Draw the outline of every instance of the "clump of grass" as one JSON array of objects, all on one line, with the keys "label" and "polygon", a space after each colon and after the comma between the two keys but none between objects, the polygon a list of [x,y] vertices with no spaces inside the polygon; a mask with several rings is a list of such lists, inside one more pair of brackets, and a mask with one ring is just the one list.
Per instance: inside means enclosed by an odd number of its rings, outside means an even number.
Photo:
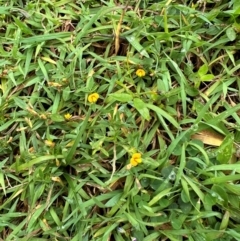
[{"label": "clump of grass", "polygon": [[86,241],[91,240],[144,240],[240,240],[239,200],[240,188],[238,181],[240,177],[239,152],[239,83],[238,79],[239,65],[238,45],[239,37],[238,10],[240,6],[236,1],[147,1],[52,1],[0,1],[0,39],[2,44],[0,48],[0,112],[0,171],[0,239],[5,241],[18,240],[29,240],[33,241],[56,240]]}]

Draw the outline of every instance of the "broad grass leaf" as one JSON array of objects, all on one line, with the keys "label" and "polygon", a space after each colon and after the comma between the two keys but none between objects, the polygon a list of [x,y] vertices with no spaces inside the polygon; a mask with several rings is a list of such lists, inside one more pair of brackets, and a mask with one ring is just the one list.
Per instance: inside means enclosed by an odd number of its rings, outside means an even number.
[{"label": "broad grass leaf", "polygon": [[51,116],[51,120],[55,122],[61,122],[65,121],[64,117],[62,115],[56,114],[52,114]]},{"label": "broad grass leaf", "polygon": [[6,189],[4,177],[4,173],[1,171],[0,172],[0,185],[3,191],[4,195],[6,195]]},{"label": "broad grass leaf", "polygon": [[[25,21],[18,20],[20,19],[13,17],[15,16],[12,16],[14,20],[16,25],[20,28],[22,32],[30,35],[34,35],[33,31],[23,22]],[[34,49],[32,48],[31,48],[29,49]]]},{"label": "broad grass leaf", "polygon": [[168,188],[159,193],[155,196],[153,198],[148,204],[150,206],[154,205],[154,204],[160,200],[162,198],[167,195],[171,193],[172,188]]},{"label": "broad grass leaf", "polygon": [[232,194],[228,192],[228,203],[233,207],[237,209],[239,209],[240,203],[240,199],[236,199],[236,195],[234,194]]},{"label": "broad grass leaf", "polygon": [[57,40],[70,39],[71,35],[71,33],[69,32],[59,32],[57,33],[52,33],[41,35],[28,37],[26,38],[21,38],[20,41],[21,43],[30,44],[41,43],[45,41],[53,40]]},{"label": "broad grass leaf", "polygon": [[122,193],[120,193],[114,196],[105,203],[105,207],[112,207],[116,205],[117,205],[117,204],[120,199],[122,195]]},{"label": "broad grass leaf", "polygon": [[67,151],[66,158],[66,163],[69,163],[72,159],[74,155],[77,148],[77,146],[82,138],[83,138],[84,133],[86,132],[89,119],[90,113],[91,112],[88,112],[85,117],[84,121],[80,123],[78,129],[78,133],[73,144],[68,152]]},{"label": "broad grass leaf", "polygon": [[124,103],[127,102],[131,101],[133,99],[132,95],[125,93],[112,93],[114,94],[110,94],[109,97],[110,100],[116,100]]},{"label": "broad grass leaf", "polygon": [[229,183],[225,183],[224,186],[228,191],[228,193],[233,193],[235,196],[235,194],[239,196],[240,196],[240,187],[238,183],[238,185]]},{"label": "broad grass leaf", "polygon": [[234,240],[240,240],[240,235],[239,231],[235,231],[234,229],[229,229],[226,231],[225,232],[230,235],[234,238],[236,239]]},{"label": "broad grass leaf", "polygon": [[183,188],[181,193],[181,197],[183,202],[186,203],[190,201],[190,195],[188,185],[186,181],[186,179],[185,181],[182,177],[181,182],[182,188]]},{"label": "broad grass leaf", "polygon": [[226,190],[220,185],[216,185],[218,184],[214,185],[213,185],[211,189],[214,193],[215,193],[220,197],[224,204],[225,205],[227,206],[228,200],[228,196]]},{"label": "broad grass leaf", "polygon": [[174,126],[177,128],[179,128],[179,125],[175,119],[166,112],[160,108],[152,104],[146,104],[146,108],[147,107],[155,112],[157,113],[155,114],[162,116],[166,119]]},{"label": "broad grass leaf", "polygon": [[149,56],[147,52],[144,48],[139,42],[137,38],[134,36],[126,36],[126,38],[131,45],[142,55],[145,57],[149,58]]},{"label": "broad grass leaf", "polygon": [[149,111],[146,105],[141,99],[137,98],[136,97],[133,101],[134,107],[136,108],[143,118],[149,121],[151,117],[150,116]]},{"label": "broad grass leaf", "polygon": [[4,131],[6,129],[10,127],[8,126],[10,126],[15,122],[17,121],[15,120],[10,120],[4,123],[4,124],[0,126],[0,132]]},{"label": "broad grass leaf", "polygon": [[57,159],[61,159],[64,157],[61,155],[44,155],[46,156],[42,156],[32,159],[33,160],[26,162],[28,163],[24,163],[18,166],[16,162],[11,165],[11,168],[15,169],[17,171],[21,171],[23,170],[32,168],[33,165],[36,165],[41,164],[48,161]]},{"label": "broad grass leaf", "polygon": [[[150,234],[143,239],[139,239],[135,234],[134,237],[135,235],[138,239],[137,240],[149,241],[156,240],[160,240],[156,238],[160,237],[161,233],[160,235],[160,232],[154,232]],[[133,238],[132,240],[134,240]]]},{"label": "broad grass leaf", "polygon": [[26,102],[25,102],[21,99],[23,98],[15,97],[13,99],[16,105],[20,107],[21,109],[26,110],[27,109],[27,105]]},{"label": "broad grass leaf", "polygon": [[219,176],[211,178],[209,178],[203,181],[202,183],[203,185],[216,184],[230,182],[235,181],[240,179],[240,174],[235,174],[235,175]]},{"label": "broad grass leaf", "polygon": [[[215,165],[210,167],[205,170],[206,171],[233,171],[234,169],[234,172],[240,173],[240,163],[236,163],[234,164],[229,164]],[[239,190],[240,192],[240,189]],[[240,196],[240,193],[239,194]]]},{"label": "broad grass leaf", "polygon": [[194,181],[185,175],[183,174],[182,176],[186,181],[188,184],[198,196],[201,200],[202,201],[204,201],[204,194],[200,189],[195,183]]},{"label": "broad grass leaf", "polygon": [[130,213],[124,212],[124,216],[125,215],[127,219],[131,224],[134,228],[139,229],[139,222],[137,221],[134,213]]},{"label": "broad grass leaf", "polygon": [[29,73],[29,69],[31,62],[33,54],[33,48],[29,48],[26,52],[26,58],[24,70],[24,77],[25,79],[28,73]]},{"label": "broad grass leaf", "polygon": [[39,217],[44,211],[46,207],[44,207],[46,206],[42,204],[41,206],[41,204],[39,205],[35,208],[34,212],[31,216],[31,218],[28,223],[27,230],[26,230],[28,233],[32,231],[36,228],[37,224],[38,223],[36,223]]}]

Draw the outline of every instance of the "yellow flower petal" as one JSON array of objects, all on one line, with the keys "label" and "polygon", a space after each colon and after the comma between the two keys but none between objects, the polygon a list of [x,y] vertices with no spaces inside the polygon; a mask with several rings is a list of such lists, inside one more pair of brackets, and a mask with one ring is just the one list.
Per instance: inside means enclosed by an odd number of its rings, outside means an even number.
[{"label": "yellow flower petal", "polygon": [[142,159],[140,158],[135,160],[138,162],[138,164],[142,163]]},{"label": "yellow flower petal", "polygon": [[141,154],[142,153],[134,153],[132,156],[131,160],[130,158],[130,164],[133,166],[137,166],[138,164],[142,163]]},{"label": "yellow flower petal", "polygon": [[55,145],[55,143],[50,140],[45,140],[45,145],[50,147],[54,147]]},{"label": "yellow flower petal", "polygon": [[138,163],[137,159],[131,158],[130,160],[130,164],[133,166],[137,166],[138,164]]},{"label": "yellow flower petal", "polygon": [[68,113],[64,115],[64,117],[66,120],[70,120],[72,116],[72,115]]},{"label": "yellow flower petal", "polygon": [[88,101],[91,103],[96,103],[99,97],[99,94],[97,93],[92,93],[94,94],[90,94],[88,97]]},{"label": "yellow flower petal", "polygon": [[141,158],[141,153],[134,153],[132,156],[132,158]]},{"label": "yellow flower petal", "polygon": [[144,77],[146,74],[145,70],[141,69],[137,69],[136,74],[138,77]]}]

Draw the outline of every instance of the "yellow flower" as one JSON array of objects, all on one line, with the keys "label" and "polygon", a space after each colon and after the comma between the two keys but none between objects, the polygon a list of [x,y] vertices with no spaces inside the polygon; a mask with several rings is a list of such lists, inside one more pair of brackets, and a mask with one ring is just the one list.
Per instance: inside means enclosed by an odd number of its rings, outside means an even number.
[{"label": "yellow flower", "polygon": [[142,163],[141,154],[142,153],[135,153],[132,155],[132,159],[131,157],[130,162],[131,166],[136,166],[141,163]]},{"label": "yellow flower", "polygon": [[55,146],[55,143],[50,140],[45,140],[45,142],[46,146],[53,147]]},{"label": "yellow flower", "polygon": [[72,116],[72,115],[68,113],[64,115],[64,117],[66,120],[70,120]]},{"label": "yellow flower", "polygon": [[92,93],[94,94],[90,94],[88,97],[88,101],[91,103],[96,103],[99,97],[99,94],[97,93]]},{"label": "yellow flower", "polygon": [[145,70],[141,69],[137,69],[136,74],[138,77],[144,77],[146,74]]}]

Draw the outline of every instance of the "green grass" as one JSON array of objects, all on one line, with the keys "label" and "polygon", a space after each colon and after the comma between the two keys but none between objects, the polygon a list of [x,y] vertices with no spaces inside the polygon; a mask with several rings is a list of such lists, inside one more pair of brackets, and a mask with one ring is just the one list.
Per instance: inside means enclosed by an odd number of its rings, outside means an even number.
[{"label": "green grass", "polygon": [[[186,0],[164,1],[142,0],[117,1],[89,0],[40,0],[36,1],[22,0],[0,0],[0,207],[0,241],[43,241],[47,240],[70,241],[132,241],[168,241],[210,241],[214,240],[225,241],[240,240],[240,153],[240,106],[239,102],[240,78],[239,34],[240,30],[240,4],[238,0],[216,0],[190,1]],[[90,103],[96,95],[100,95],[95,103]]]}]

